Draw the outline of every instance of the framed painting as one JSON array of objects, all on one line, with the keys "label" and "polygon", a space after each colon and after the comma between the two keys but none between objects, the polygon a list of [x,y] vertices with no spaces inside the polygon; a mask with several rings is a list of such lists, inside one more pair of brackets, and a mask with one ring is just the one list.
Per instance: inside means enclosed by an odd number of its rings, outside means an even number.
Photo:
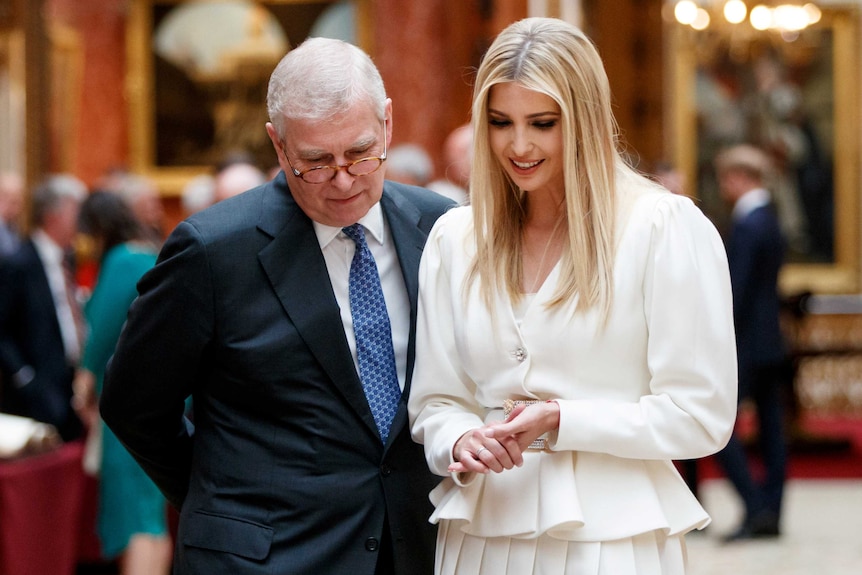
[{"label": "framed painting", "polygon": [[313,36],[337,37],[367,48],[368,0],[198,0],[192,3],[173,0],[131,0],[127,39],[127,90],[130,118],[130,167],[153,178],[165,195],[177,195],[191,178],[210,171],[229,154],[239,151],[251,155],[262,169],[276,165],[276,158],[264,128],[267,117],[265,102],[269,76],[283,55],[307,38]]},{"label": "framed painting", "polygon": [[825,11],[820,22],[796,34],[754,30],[745,23],[698,31],[669,22],[670,76],[668,131],[673,157],[705,213],[723,230],[729,221],[729,209],[719,197],[712,161],[721,147],[742,142],[758,145],[771,156],[774,169],[769,185],[787,243],[787,259],[781,275],[781,291],[789,295],[806,291],[817,293],[848,293],[860,288],[859,184],[860,126],[858,18],[845,11]]}]

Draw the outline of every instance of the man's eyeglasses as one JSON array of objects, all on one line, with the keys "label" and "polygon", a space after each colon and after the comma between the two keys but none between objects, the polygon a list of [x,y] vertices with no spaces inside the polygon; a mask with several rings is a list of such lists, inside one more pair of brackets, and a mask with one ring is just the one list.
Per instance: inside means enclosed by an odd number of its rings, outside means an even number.
[{"label": "man's eyeglasses", "polygon": [[298,170],[292,166],[282,143],[282,150],[294,175],[311,184],[320,184],[328,182],[334,179],[339,170],[343,169],[349,174],[355,177],[366,176],[375,172],[381,167],[387,156],[386,133],[386,121],[384,118],[384,149],[382,155],[377,157],[368,157],[353,161],[342,165],[320,166],[311,167],[305,170]]}]

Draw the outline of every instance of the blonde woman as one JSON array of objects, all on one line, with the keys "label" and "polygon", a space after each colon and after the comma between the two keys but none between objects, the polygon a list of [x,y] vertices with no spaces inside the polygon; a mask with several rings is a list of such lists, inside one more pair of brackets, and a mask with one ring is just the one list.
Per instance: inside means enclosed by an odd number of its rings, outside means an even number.
[{"label": "blonde woman", "polygon": [[472,205],[452,210],[439,219],[428,240],[421,264],[416,366],[408,408],[414,439],[423,444],[430,470],[447,478],[430,495],[436,508],[430,520],[439,525],[435,572],[450,574],[683,574],[686,568],[685,532],[706,526],[710,519],[672,465],[672,460],[704,457],[723,448],[733,430],[736,408],[736,365],[729,276],[725,252],[717,231],[688,198],[672,194],[628,167],[618,152],[607,77],[595,48],[579,29],[556,19],[530,18],[511,25],[492,43],[478,71],[473,101],[474,159],[470,184]]}]

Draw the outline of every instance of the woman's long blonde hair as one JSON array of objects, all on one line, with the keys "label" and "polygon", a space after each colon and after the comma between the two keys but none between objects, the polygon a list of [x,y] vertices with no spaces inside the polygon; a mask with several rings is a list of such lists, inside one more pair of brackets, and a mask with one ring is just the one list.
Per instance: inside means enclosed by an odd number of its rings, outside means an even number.
[{"label": "woman's long blonde hair", "polygon": [[575,309],[598,308],[606,318],[612,301],[615,213],[615,170],[623,163],[616,147],[617,127],[611,111],[610,87],[601,60],[592,42],[577,28],[560,20],[549,18],[529,18],[512,24],[498,35],[483,58],[477,74],[472,107],[474,130],[474,154],[470,185],[477,253],[467,281],[468,288],[479,276],[482,296],[489,307],[496,292],[506,292],[515,302],[521,297],[522,255],[522,234],[525,194],[514,185],[490,149],[487,107],[490,88],[499,83],[514,82],[547,95],[558,103],[562,111],[565,199],[563,227],[567,231],[561,257],[564,263],[555,294],[549,305],[556,308],[578,297]]}]

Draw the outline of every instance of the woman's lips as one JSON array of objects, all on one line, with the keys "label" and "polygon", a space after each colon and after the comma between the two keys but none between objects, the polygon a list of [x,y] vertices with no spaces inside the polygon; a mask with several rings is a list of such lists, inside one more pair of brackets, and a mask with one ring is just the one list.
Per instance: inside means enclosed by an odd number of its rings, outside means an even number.
[{"label": "woman's lips", "polygon": [[522,161],[511,159],[510,160],[511,163],[518,172],[525,173],[529,172],[535,169],[544,160],[526,161]]}]

